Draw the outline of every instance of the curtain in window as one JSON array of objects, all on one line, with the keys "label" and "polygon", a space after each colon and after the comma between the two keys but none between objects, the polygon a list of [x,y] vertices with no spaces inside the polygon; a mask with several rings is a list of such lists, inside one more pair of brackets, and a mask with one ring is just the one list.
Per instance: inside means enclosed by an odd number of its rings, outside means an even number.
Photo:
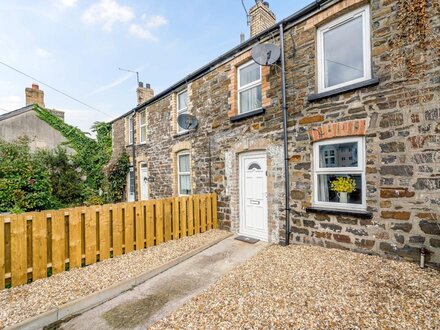
[{"label": "curtain in window", "polygon": [[179,171],[180,173],[184,172],[188,172],[190,171],[189,156],[190,155],[180,155],[179,158]]},{"label": "curtain in window", "polygon": [[240,112],[243,113],[247,112],[261,108],[262,103],[261,84],[250,89],[240,92]]},{"label": "curtain in window", "polygon": [[180,184],[180,194],[187,195],[191,194],[190,181],[190,175],[188,175],[184,174],[186,175],[181,175],[179,176]]},{"label": "curtain in window", "polygon": [[260,80],[260,66],[255,63],[240,69],[240,87],[242,87],[258,80]]}]

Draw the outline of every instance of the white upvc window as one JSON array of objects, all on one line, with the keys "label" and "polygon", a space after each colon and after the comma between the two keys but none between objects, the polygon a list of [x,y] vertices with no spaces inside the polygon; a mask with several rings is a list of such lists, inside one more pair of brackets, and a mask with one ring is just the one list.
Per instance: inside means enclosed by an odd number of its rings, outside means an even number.
[{"label": "white upvc window", "polygon": [[128,119],[128,144],[131,145],[135,142],[133,141],[134,133],[134,117],[130,115],[130,117]]},{"label": "white upvc window", "polygon": [[135,187],[135,173],[133,167],[130,167],[130,170],[128,174],[127,175],[127,201],[130,202],[135,201],[135,191],[134,193]]},{"label": "white upvc window", "polygon": [[177,94],[177,114],[176,118],[177,130],[178,133],[186,132],[185,128],[180,127],[177,121],[177,117],[182,114],[187,114],[188,112],[188,95],[187,90],[185,90]]},{"label": "white upvc window", "polygon": [[251,61],[239,67],[237,71],[238,89],[238,112],[241,114],[260,109],[262,106],[262,95],[261,72],[261,66],[253,61]]},{"label": "white upvc window", "polygon": [[319,92],[324,92],[357,83],[366,80],[371,79],[371,57],[370,34],[370,17],[369,6],[364,6],[337,19],[319,28],[317,34],[318,76],[318,86]]},{"label": "white upvc window", "polygon": [[177,153],[177,169],[178,173],[177,177],[178,183],[178,195],[191,195],[191,188],[190,165],[190,155],[188,150]]},{"label": "white upvc window", "polygon": [[317,142],[313,143],[313,172],[314,176],[313,195],[313,205],[320,208],[366,210],[365,154],[365,139],[362,137],[349,137],[347,138],[339,138]]},{"label": "white upvc window", "polygon": [[139,138],[140,143],[146,143],[147,129],[146,110],[145,110],[141,112],[140,111],[139,118],[140,116],[139,123]]}]

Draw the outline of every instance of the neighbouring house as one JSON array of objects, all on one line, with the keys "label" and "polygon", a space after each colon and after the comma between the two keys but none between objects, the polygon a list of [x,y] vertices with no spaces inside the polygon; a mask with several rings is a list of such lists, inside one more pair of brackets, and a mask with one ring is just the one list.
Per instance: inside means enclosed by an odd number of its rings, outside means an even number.
[{"label": "neighbouring house", "polygon": [[[343,0],[317,1],[277,23],[268,3],[257,0],[249,12],[252,37],[155,96],[150,86],[138,88],[138,106],[113,121],[114,157],[126,150],[131,157],[132,167],[127,179],[127,201],[214,192],[218,194],[219,219],[223,228],[274,243],[313,244],[371,254],[388,255],[418,261],[424,246],[429,265],[440,268],[440,86],[439,45],[435,32],[440,29],[439,7],[431,0]],[[279,43],[283,34],[286,80],[289,193],[289,204],[286,208],[283,136],[282,79],[280,65],[260,66],[251,59],[251,48],[260,43]],[[177,116],[184,113],[193,114],[199,121],[197,129],[186,131],[177,125]],[[285,208],[291,209],[287,226],[285,217]]]},{"label": "neighbouring house", "polygon": [[[33,110],[34,104],[45,107],[43,90],[40,90],[38,84],[32,84],[32,88],[25,88],[26,102],[26,106],[22,108],[0,115],[0,139],[10,142],[14,141],[21,137],[26,136],[31,140],[30,145],[33,150],[38,148],[53,149],[66,140],[60,132],[38,117],[36,112]],[[58,110],[52,109],[51,112],[55,115],[64,120],[64,112]]]}]

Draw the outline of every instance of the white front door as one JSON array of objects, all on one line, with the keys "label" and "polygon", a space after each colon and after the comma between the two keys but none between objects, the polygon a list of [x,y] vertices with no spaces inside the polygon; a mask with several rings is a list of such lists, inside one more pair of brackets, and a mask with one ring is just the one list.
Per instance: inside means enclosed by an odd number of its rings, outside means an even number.
[{"label": "white front door", "polygon": [[148,171],[147,164],[143,163],[141,163],[140,166],[140,185],[139,183],[141,195],[141,200],[148,200],[149,196],[148,185]]},{"label": "white front door", "polygon": [[265,152],[253,152],[240,155],[240,233],[243,235],[267,241],[268,237],[267,204],[267,161]]}]

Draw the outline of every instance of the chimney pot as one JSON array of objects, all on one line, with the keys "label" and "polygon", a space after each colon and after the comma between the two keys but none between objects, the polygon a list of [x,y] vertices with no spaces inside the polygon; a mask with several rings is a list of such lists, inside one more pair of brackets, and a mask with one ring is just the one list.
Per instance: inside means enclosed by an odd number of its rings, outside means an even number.
[{"label": "chimney pot", "polygon": [[142,83],[140,81],[139,86],[137,89],[137,103],[138,105],[143,103],[147,101],[153,97],[154,96],[154,92],[151,88],[150,84],[146,83],[144,88]]},{"label": "chimney pot", "polygon": [[32,89],[39,90],[39,85],[34,83],[32,85]]},{"label": "chimney pot", "polygon": [[138,84],[139,85],[137,86],[142,88],[143,86],[143,82],[139,82]]}]

